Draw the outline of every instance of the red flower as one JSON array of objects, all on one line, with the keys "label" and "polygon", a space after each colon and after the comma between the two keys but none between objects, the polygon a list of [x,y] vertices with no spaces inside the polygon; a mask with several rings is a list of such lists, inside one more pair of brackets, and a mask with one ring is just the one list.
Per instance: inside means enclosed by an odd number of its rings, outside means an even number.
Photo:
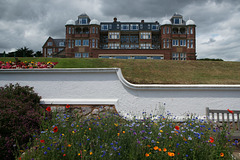
[{"label": "red flower", "polygon": [[41,144],[42,143],[46,142],[44,140],[40,140]]},{"label": "red flower", "polygon": [[232,110],[226,109],[230,112],[229,113],[233,114],[234,112]]},{"label": "red flower", "polygon": [[52,108],[48,107],[47,106],[46,111],[50,112],[52,110],[50,109]]},{"label": "red flower", "polygon": [[181,128],[179,126],[175,126],[175,129],[178,130]]},{"label": "red flower", "polygon": [[63,154],[63,156],[66,156],[66,154]]},{"label": "red flower", "polygon": [[210,137],[210,138],[209,142],[213,143],[214,142],[214,138]]},{"label": "red flower", "polygon": [[66,108],[70,108],[70,104],[69,106],[67,103]]},{"label": "red flower", "polygon": [[53,129],[53,131],[55,134],[58,130],[58,127],[56,125]]}]

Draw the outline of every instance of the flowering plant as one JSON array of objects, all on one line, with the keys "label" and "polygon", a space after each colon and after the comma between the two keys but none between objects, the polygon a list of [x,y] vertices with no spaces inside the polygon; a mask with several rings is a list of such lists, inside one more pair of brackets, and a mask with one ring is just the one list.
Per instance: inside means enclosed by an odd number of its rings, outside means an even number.
[{"label": "flowering plant", "polygon": [[31,68],[29,69],[36,68],[53,68],[56,64],[57,66],[58,62],[37,62],[31,61],[32,62],[23,61],[25,62],[17,61],[18,62],[9,61],[3,62],[5,61],[0,61],[0,69],[24,69]]}]

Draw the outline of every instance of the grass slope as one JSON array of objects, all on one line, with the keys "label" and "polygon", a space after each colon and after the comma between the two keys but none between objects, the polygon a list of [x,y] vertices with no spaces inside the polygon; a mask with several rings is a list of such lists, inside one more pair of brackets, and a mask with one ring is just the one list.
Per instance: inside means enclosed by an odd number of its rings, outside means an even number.
[{"label": "grass slope", "polygon": [[[132,83],[143,84],[205,84],[240,84],[240,62],[234,62],[212,61],[178,61],[156,60],[130,60],[108,59],[86,59],[64,58],[18,58],[22,61],[35,61],[46,62],[50,61],[55,62],[60,62],[54,68],[116,68],[121,68],[124,76],[128,81]],[[14,58],[0,58],[0,61],[15,61]]]}]

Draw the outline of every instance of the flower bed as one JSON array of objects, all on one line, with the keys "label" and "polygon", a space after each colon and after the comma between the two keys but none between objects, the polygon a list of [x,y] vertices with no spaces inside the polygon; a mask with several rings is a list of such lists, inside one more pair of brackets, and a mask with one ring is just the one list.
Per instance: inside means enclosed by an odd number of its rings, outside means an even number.
[{"label": "flower bed", "polygon": [[36,68],[52,68],[57,64],[59,63],[57,62],[33,62],[35,61],[28,62],[26,61],[22,62],[18,60],[16,60],[16,62],[11,61],[3,62],[5,61],[0,61],[0,69],[24,69],[31,68],[29,69]]},{"label": "flower bed", "polygon": [[29,148],[20,149],[20,153],[24,153],[19,159],[91,159],[163,159],[232,159],[232,151],[238,142],[231,142],[227,137],[225,128],[218,128],[215,124],[199,118],[197,117],[187,117],[185,122],[178,123],[174,122],[170,114],[166,116],[160,115],[156,116],[143,114],[144,119],[127,119],[126,117],[122,117],[114,113],[104,113],[100,114],[96,117],[81,119],[72,116],[70,112],[71,106],[67,105],[64,113],[52,112],[50,107],[46,108],[46,112],[53,115],[51,120],[47,119],[42,123],[42,131],[40,135],[34,135],[34,142]]}]

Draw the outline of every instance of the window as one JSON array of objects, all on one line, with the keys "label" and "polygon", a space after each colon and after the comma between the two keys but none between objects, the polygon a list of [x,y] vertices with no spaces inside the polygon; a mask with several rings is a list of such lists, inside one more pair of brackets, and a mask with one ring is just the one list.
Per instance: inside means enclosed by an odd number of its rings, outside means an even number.
[{"label": "window", "polygon": [[112,24],[109,24],[109,29],[112,29]]},{"label": "window", "polygon": [[81,53],[75,53],[75,58],[81,58]]},{"label": "window", "polygon": [[51,55],[53,51],[52,52],[52,48],[48,48],[47,51],[48,55]]},{"label": "window", "polygon": [[83,46],[89,46],[89,40],[83,40]]},{"label": "window", "polygon": [[98,48],[98,40],[96,38],[96,48]]},{"label": "window", "polygon": [[52,46],[54,44],[52,42],[48,42],[47,44],[48,46]]},{"label": "window", "polygon": [[180,40],[180,46],[186,46],[186,40]]},{"label": "window", "polygon": [[159,25],[155,24],[152,24],[152,30],[158,30],[159,29]]},{"label": "window", "polygon": [[140,29],[143,29],[143,24],[140,24]]},{"label": "window", "polygon": [[81,46],[81,40],[75,40],[75,46]]},{"label": "window", "polygon": [[119,32],[109,32],[109,39],[119,39]]},{"label": "window", "polygon": [[95,33],[95,27],[92,28],[92,33]]},{"label": "window", "polygon": [[65,49],[63,48],[59,48],[58,51],[59,52]]},{"label": "window", "polygon": [[121,47],[121,49],[128,49],[129,47],[129,45],[127,44],[122,44]]},{"label": "window", "polygon": [[129,24],[122,24],[121,26],[121,30],[129,30]]},{"label": "window", "polygon": [[141,32],[140,35],[141,35],[141,39],[151,39],[151,32]]},{"label": "window", "polygon": [[72,48],[74,48],[74,40],[72,40]]},{"label": "window", "polygon": [[190,44],[190,48],[194,48],[193,45],[193,40],[191,40]]},{"label": "window", "polygon": [[186,53],[180,53],[180,60],[186,60]]},{"label": "window", "polygon": [[149,30],[151,25],[149,24],[148,24],[148,28]]},{"label": "window", "polygon": [[74,34],[74,28],[72,28],[72,34]]},{"label": "window", "polygon": [[167,34],[169,34],[169,27],[167,27]]},{"label": "window", "polygon": [[169,39],[167,39],[167,48],[169,48]]},{"label": "window", "polygon": [[92,39],[92,48],[95,48],[95,39]]},{"label": "window", "polygon": [[119,24],[117,24],[117,29],[119,29]]},{"label": "window", "polygon": [[59,42],[59,46],[64,46],[64,42]]},{"label": "window", "polygon": [[187,40],[187,48],[189,48],[189,40]]},{"label": "window", "polygon": [[139,30],[139,28],[138,24],[131,24],[130,27],[131,30]]},{"label": "window", "polygon": [[165,27],[163,27],[163,34],[165,34]]},{"label": "window", "polygon": [[178,46],[178,40],[172,40],[172,46]]},{"label": "window", "polygon": [[181,19],[179,18],[174,18],[174,24],[181,24]]},{"label": "window", "polygon": [[151,48],[151,44],[149,43],[143,43],[145,44],[140,44],[140,48],[143,49],[150,49]]},{"label": "window", "polygon": [[108,25],[106,24],[102,24],[101,26],[101,30],[108,30]]},{"label": "window", "polygon": [[68,43],[68,48],[71,48],[71,40],[69,40]]},{"label": "window", "polygon": [[98,27],[96,27],[96,33],[98,33]]},{"label": "window", "polygon": [[89,57],[89,53],[82,53],[82,57],[84,58],[88,58]]},{"label": "window", "polygon": [[190,30],[190,34],[193,34],[193,28],[191,26]]},{"label": "window", "polygon": [[87,18],[80,18],[79,20],[79,24],[84,25],[88,24],[87,23]]},{"label": "window", "polygon": [[109,43],[109,49],[119,49],[119,45],[120,47],[119,43]]},{"label": "window", "polygon": [[68,31],[70,35],[71,33],[71,27],[67,28],[70,29]]},{"label": "window", "polygon": [[163,41],[163,48],[165,48],[165,38]]},{"label": "window", "polygon": [[179,60],[179,53],[172,53],[172,60]]}]

